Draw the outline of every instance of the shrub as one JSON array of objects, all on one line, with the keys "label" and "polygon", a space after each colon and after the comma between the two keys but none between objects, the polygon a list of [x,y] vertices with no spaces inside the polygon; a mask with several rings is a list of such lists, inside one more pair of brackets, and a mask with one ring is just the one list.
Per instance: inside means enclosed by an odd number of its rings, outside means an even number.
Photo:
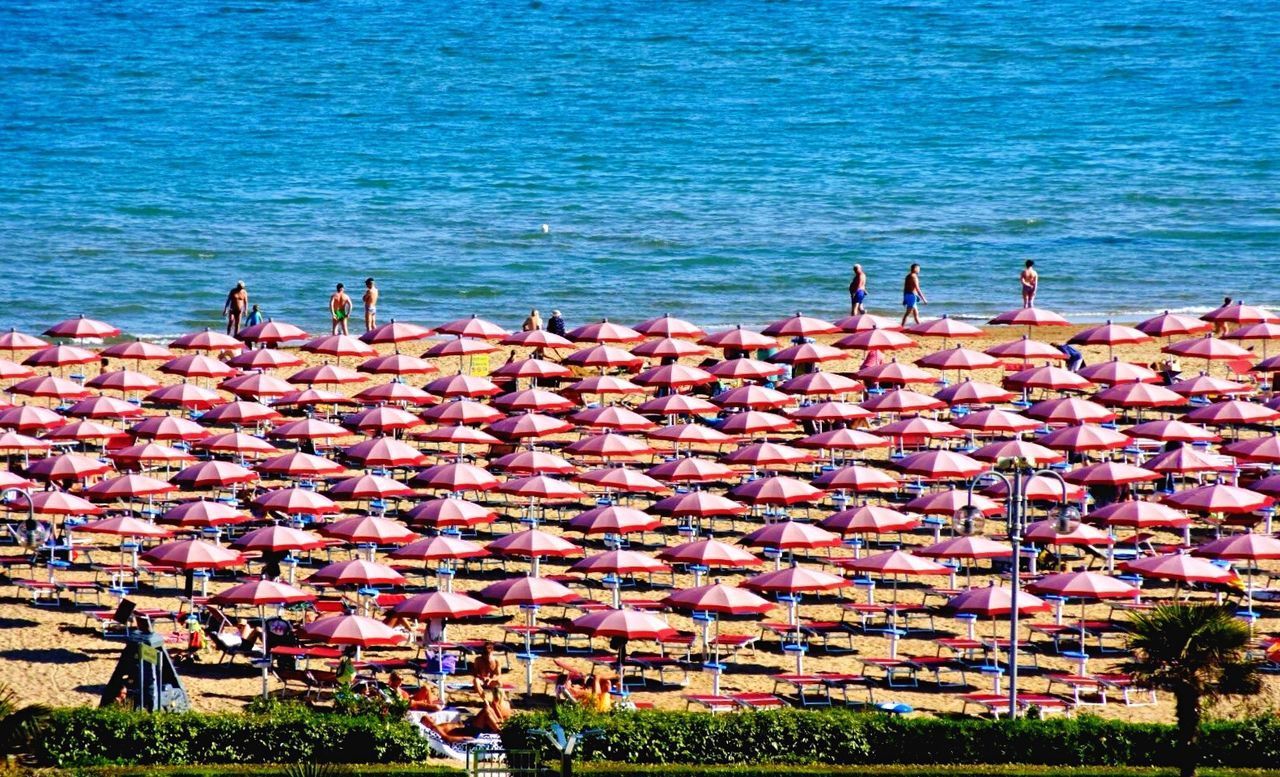
[{"label": "shrub", "polygon": [[76,708],[54,710],[41,739],[36,743],[35,755],[41,763],[62,767],[107,764],[143,764],[297,763],[308,762],[358,763],[416,762],[429,756],[426,742],[408,722],[315,713],[301,707],[283,706],[264,714],[142,713],[116,709]]},{"label": "shrub", "polygon": [[[1161,766],[1174,764],[1174,728],[1168,725],[1127,723],[1088,716],[1042,720],[986,720],[962,718],[899,717],[837,709],[819,712],[791,710],[724,714],[640,711],[598,715],[570,707],[548,713],[519,715],[504,728],[503,740],[510,749],[538,749],[551,759],[550,742],[534,732],[557,720],[568,732],[599,728],[598,736],[584,738],[578,749],[579,758],[637,764],[1030,764],[1076,766]],[[1204,726],[1205,764],[1235,767],[1269,767],[1280,761],[1280,719],[1266,717],[1241,721],[1219,721]]]}]

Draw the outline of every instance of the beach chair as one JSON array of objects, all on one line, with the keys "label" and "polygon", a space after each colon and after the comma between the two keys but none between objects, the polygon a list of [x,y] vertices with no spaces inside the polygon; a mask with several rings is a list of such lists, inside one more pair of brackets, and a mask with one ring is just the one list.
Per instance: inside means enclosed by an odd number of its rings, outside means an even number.
[{"label": "beach chair", "polygon": [[[1132,676],[1123,674],[1099,674],[1094,677],[1107,689],[1120,692],[1123,701],[1126,706],[1151,706],[1157,704],[1156,690],[1150,688],[1144,689],[1137,686]],[[1145,701],[1138,701],[1134,698],[1140,698],[1145,695]],[[1135,693],[1141,696],[1135,697]]]},{"label": "beach chair", "polygon": [[738,702],[732,697],[723,695],[701,694],[686,694],[682,697],[686,700],[686,709],[695,704],[700,706],[712,713],[730,712],[740,709]]},{"label": "beach chair", "polygon": [[755,692],[757,693],[741,693],[731,694],[730,698],[743,708],[754,710],[781,709],[790,706],[781,698],[772,694]]}]

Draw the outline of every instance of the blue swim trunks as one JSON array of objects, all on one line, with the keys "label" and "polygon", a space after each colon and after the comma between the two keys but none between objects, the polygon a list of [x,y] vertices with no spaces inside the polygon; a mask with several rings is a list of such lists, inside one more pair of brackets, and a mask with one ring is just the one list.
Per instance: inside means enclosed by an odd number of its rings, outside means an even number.
[{"label": "blue swim trunks", "polygon": [[868,293],[864,289],[859,289],[852,295],[854,303],[860,304],[864,302]]},{"label": "blue swim trunks", "polygon": [[913,293],[904,293],[903,298],[903,306],[908,309],[916,307],[918,302],[917,295]]}]

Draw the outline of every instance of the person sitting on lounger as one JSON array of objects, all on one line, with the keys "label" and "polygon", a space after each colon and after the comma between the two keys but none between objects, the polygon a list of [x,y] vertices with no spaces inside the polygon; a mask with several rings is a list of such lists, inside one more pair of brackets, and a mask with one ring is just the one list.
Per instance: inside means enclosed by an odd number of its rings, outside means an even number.
[{"label": "person sitting on lounger", "polygon": [[422,684],[412,693],[405,687],[403,677],[398,673],[393,672],[388,680],[388,690],[393,694],[410,702],[409,710],[434,712],[441,709],[435,698],[430,685]]},{"label": "person sitting on lounger", "polygon": [[492,642],[486,641],[483,645],[480,653],[471,664],[470,671],[473,682],[473,687],[477,694],[483,695],[486,688],[498,679],[501,671],[494,652],[494,646]]},{"label": "person sitting on lounger", "polygon": [[496,681],[488,688],[483,708],[469,723],[469,728],[478,734],[491,733],[501,733],[503,724],[515,713],[501,684]]},{"label": "person sitting on lounger", "polygon": [[576,681],[566,672],[562,672],[557,679],[555,697],[576,703],[588,710],[599,712],[607,712],[612,706],[612,678],[595,675]]}]

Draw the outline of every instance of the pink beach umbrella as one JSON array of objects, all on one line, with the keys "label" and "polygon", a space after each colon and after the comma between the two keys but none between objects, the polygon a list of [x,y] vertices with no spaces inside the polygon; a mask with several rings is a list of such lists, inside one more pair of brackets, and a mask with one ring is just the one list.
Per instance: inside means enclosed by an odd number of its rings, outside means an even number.
[{"label": "pink beach umbrella", "polygon": [[334,615],[319,619],[302,627],[301,636],[304,640],[319,642],[331,645],[348,645],[356,647],[357,658],[363,648],[399,645],[409,637],[404,633],[393,629],[381,621],[361,615]]}]

